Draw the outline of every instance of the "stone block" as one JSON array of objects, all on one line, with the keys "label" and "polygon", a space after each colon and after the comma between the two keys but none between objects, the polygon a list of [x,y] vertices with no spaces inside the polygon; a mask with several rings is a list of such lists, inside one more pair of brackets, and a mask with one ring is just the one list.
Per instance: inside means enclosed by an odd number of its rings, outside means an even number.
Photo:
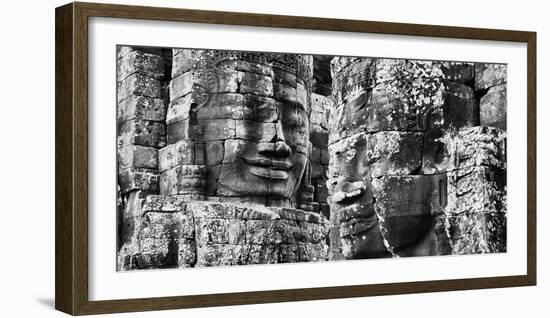
[{"label": "stone block", "polygon": [[163,52],[165,49],[154,47],[141,47],[137,46],[135,47],[133,46],[117,45],[117,60],[121,59],[122,58],[127,55],[136,51],[143,53],[160,56],[162,56]]},{"label": "stone block", "polygon": [[161,84],[159,80],[137,73],[134,73],[123,80],[118,84],[117,97],[117,101],[121,101],[131,96],[142,96],[154,98],[161,98]]},{"label": "stone block", "polygon": [[448,219],[449,227],[448,231],[451,239],[452,254],[468,254],[491,253],[503,253],[507,251],[507,246],[506,215],[503,213],[481,212],[466,212],[453,215]]},{"label": "stone block", "polygon": [[255,142],[272,142],[277,135],[277,123],[258,123],[254,121],[239,121],[234,121],[235,127],[235,137],[239,139]]},{"label": "stone block", "polygon": [[191,105],[199,101],[198,100],[196,94],[191,93],[182,97],[172,100],[169,105],[167,110],[166,117],[166,124],[170,124],[184,120],[188,120],[190,116]]},{"label": "stone block", "polygon": [[195,226],[194,217],[192,213],[188,212],[183,212],[178,214],[179,217],[177,221],[179,222],[179,236],[177,236],[181,239],[186,239],[188,240],[195,239]]},{"label": "stone block", "polygon": [[178,245],[178,268],[185,268],[194,267],[197,261],[196,244],[194,240],[184,239],[180,239]]},{"label": "stone block", "polygon": [[319,157],[321,156],[320,153],[321,149],[318,147],[313,146],[310,158],[309,158],[311,162],[320,163],[321,158]]},{"label": "stone block", "polygon": [[138,96],[132,95],[127,98],[117,103],[117,119],[119,123],[125,121],[136,119],[140,119],[161,122],[165,120],[166,116],[166,108],[162,99],[143,96]]},{"label": "stone block", "polygon": [[207,166],[206,180],[206,184],[205,188],[206,196],[214,196],[216,195],[222,164],[217,164],[219,165],[213,165]]},{"label": "stone block", "polygon": [[170,268],[176,266],[176,256],[167,247],[167,242],[162,241],[148,240],[149,241],[143,242],[144,246],[144,250],[147,250],[151,252],[143,252],[133,256],[132,263],[135,263],[135,268],[140,269],[147,269]]},{"label": "stone block", "polygon": [[458,132],[450,132],[442,135],[438,134],[426,134],[424,140],[423,166],[422,173],[429,174],[443,172],[449,172],[458,169],[479,166],[488,166],[502,169],[506,169],[506,133],[501,129],[490,127],[482,127],[478,126],[460,129]]},{"label": "stone block", "polygon": [[329,194],[326,185],[325,179],[323,178],[321,179],[317,179],[314,181],[316,185],[315,186],[315,192],[314,201],[315,201],[321,204],[323,203],[327,203]]},{"label": "stone block", "polygon": [[340,257],[346,259],[358,259],[381,258],[387,258],[392,257],[392,255],[386,246],[377,219],[373,225],[368,229],[364,229],[356,234],[346,235],[339,240],[341,243],[341,250],[332,256]]},{"label": "stone block", "polygon": [[396,250],[406,247],[418,241],[431,230],[433,223],[433,214],[444,209],[447,204],[447,178],[446,174],[425,176],[390,176],[372,180],[372,189],[375,200],[374,207],[380,223],[381,232],[390,247]]},{"label": "stone block", "polygon": [[118,181],[121,188],[121,193],[127,193],[134,190],[143,190],[152,192],[156,192],[159,188],[158,184],[159,178],[158,170],[147,169],[143,168],[128,168],[123,170],[119,170],[118,175]]},{"label": "stone block", "polygon": [[330,160],[329,157],[328,148],[324,147],[323,147],[321,148],[320,149],[320,163],[324,165],[328,165]]},{"label": "stone block", "polygon": [[506,130],[507,100],[507,90],[506,83],[489,88],[486,95],[481,97],[479,106],[480,110],[480,122],[482,126],[490,126],[500,128]]},{"label": "stone block", "polygon": [[313,111],[310,115],[310,126],[312,130],[315,126],[315,128],[320,131],[326,131],[328,134],[328,118],[327,113],[318,111]]},{"label": "stone block", "polygon": [[143,207],[143,212],[155,212],[153,211],[162,212],[174,212],[181,211],[185,210],[185,201],[181,197],[175,196],[150,195],[148,195],[145,200]]},{"label": "stone block", "polygon": [[220,93],[212,96],[212,100],[206,105],[197,110],[197,118],[206,120],[210,119],[229,119],[242,120],[254,118],[254,109],[245,104],[245,98],[242,94],[234,93]]},{"label": "stone block", "polygon": [[258,63],[251,62],[242,60],[238,60],[236,68],[239,71],[248,72],[266,76],[272,76],[272,68],[270,65]]},{"label": "stone block", "polygon": [[460,62],[444,61],[440,62],[440,66],[445,79],[449,81],[460,83],[469,83],[474,80],[475,68],[474,63]]},{"label": "stone block", "polygon": [[[298,82],[296,86],[296,106],[309,113],[311,104],[310,100],[310,96],[311,92],[309,87],[302,83]],[[286,100],[285,103],[286,103],[292,102],[289,98],[288,102]],[[291,91],[290,94],[292,93]]]},{"label": "stone block", "polygon": [[476,91],[481,90],[487,89],[491,87],[507,83],[507,64],[479,63],[475,63],[475,87]]},{"label": "stone block", "polygon": [[274,65],[272,69],[273,71],[273,80],[274,82],[283,84],[292,87],[296,87],[296,73],[280,67],[275,66]]},{"label": "stone block", "polygon": [[166,146],[166,126],[162,123],[136,119],[124,122],[118,127],[118,147],[120,148],[129,145],[136,145],[148,147],[160,148]]},{"label": "stone block", "polygon": [[142,220],[144,197],[144,191],[137,190],[139,191],[131,191],[122,195],[125,203],[119,213],[120,217],[118,225],[119,232],[118,233],[120,241],[119,244],[121,254],[130,255],[138,253],[138,247],[136,243],[136,239],[140,229]]},{"label": "stone block", "polygon": [[273,97],[273,82],[271,77],[257,74],[249,72],[238,72],[238,76],[240,84],[239,88],[239,92],[245,94],[252,94],[269,97]]},{"label": "stone block", "polygon": [[264,206],[258,205],[249,205],[232,203],[216,202],[191,202],[187,204],[187,211],[192,212],[195,218],[214,219],[226,218],[231,219],[254,220],[274,220],[280,218],[279,214]]},{"label": "stone block", "polygon": [[174,78],[170,82],[170,100],[172,101],[178,98],[185,96],[193,91],[194,82],[193,73],[192,71],[188,71]]},{"label": "stone block", "polygon": [[206,99],[207,94],[216,93],[236,93],[239,86],[239,80],[237,72],[232,70],[224,69],[218,68],[220,69],[194,69],[184,73],[172,79],[170,83],[170,100],[182,97],[192,92],[202,94],[203,94]]},{"label": "stone block", "polygon": [[224,159],[224,141],[210,141],[205,143],[205,159],[206,165],[214,165],[221,164]]},{"label": "stone block", "polygon": [[158,148],[140,146],[136,145],[128,145],[118,149],[118,169],[124,169],[132,167],[139,168],[158,169]]},{"label": "stone block", "polygon": [[250,251],[250,245],[239,245],[219,244],[214,245],[197,246],[197,260],[196,267],[224,266],[241,265],[249,264],[248,260]]},{"label": "stone block", "polygon": [[204,141],[221,140],[230,139],[236,137],[236,121],[232,119],[216,119],[214,120],[199,120],[199,125],[202,129],[202,138]]},{"label": "stone block", "polygon": [[266,196],[274,195],[281,196],[281,192],[284,192],[285,196],[292,191],[290,182],[278,183],[269,179],[254,175],[248,168],[246,164],[241,161],[233,163],[226,163],[222,164],[216,195],[222,197],[244,197],[242,196],[253,197],[260,196],[264,198],[264,205]]},{"label": "stone block", "polygon": [[206,164],[205,157],[205,143],[203,142],[195,142],[195,165],[204,165]]},{"label": "stone block", "polygon": [[165,195],[175,195],[179,194],[183,195],[190,194],[197,194],[199,195],[204,194],[205,180],[206,169],[204,166],[186,165],[182,165],[165,171],[161,173],[159,182],[160,194]]},{"label": "stone block", "polygon": [[309,139],[312,144],[317,146],[326,147],[328,146],[329,136],[329,134],[327,130],[323,129],[318,129],[318,126],[312,126],[310,132]]},{"label": "stone block", "polygon": [[[152,254],[165,259],[170,258],[171,250],[170,246],[171,240],[162,238],[157,238],[150,237],[146,238],[141,238],[139,242],[140,248],[140,253],[148,255]],[[170,263],[167,259],[163,261],[160,266],[164,266]],[[144,266],[140,266],[141,268],[146,267]]]},{"label": "stone block", "polygon": [[203,133],[203,128],[198,124],[191,124],[189,120],[183,120],[178,122],[172,123],[167,125],[167,144],[173,144],[183,140],[196,141],[200,141],[202,137]]},{"label": "stone block", "polygon": [[247,227],[244,220],[236,219],[226,219],[222,218],[218,219],[202,218],[196,218],[195,228],[196,232],[196,241],[198,246],[201,247],[205,245],[222,244],[244,244],[246,241]]},{"label": "stone block", "polygon": [[293,244],[297,243],[295,237],[301,237],[301,229],[295,221],[281,220],[248,220],[246,223],[246,240],[248,244],[265,245]]},{"label": "stone block", "polygon": [[432,211],[440,210],[446,206],[447,200],[447,178],[446,174],[436,174],[432,175],[386,176],[372,180],[372,189],[375,202],[374,207],[377,212],[382,218],[393,217],[422,215],[431,214]]},{"label": "stone block", "polygon": [[327,176],[327,166],[317,162],[310,162],[310,169],[311,169],[310,173],[310,177],[313,179],[322,178],[326,178]]},{"label": "stone block", "polygon": [[426,133],[424,136],[422,159],[422,168],[421,172],[424,174],[431,174],[451,171],[457,169],[458,165],[458,147],[459,143],[455,134],[451,133],[442,134],[440,133]]},{"label": "stone block", "polygon": [[463,84],[451,83],[446,83],[446,89],[444,95],[444,100],[445,100],[443,108],[444,120],[444,126],[448,129],[450,128],[459,129],[464,127],[479,126],[479,108],[472,88]]},{"label": "stone block", "polygon": [[330,155],[330,159],[328,169],[328,177],[334,179],[344,180],[348,179],[356,181],[371,177],[371,169],[367,162],[366,151],[367,153],[367,137],[365,133],[360,133],[341,140],[328,146],[328,150]]},{"label": "stone block", "polygon": [[[179,227],[181,227],[175,216],[178,214],[167,212],[145,212],[143,216],[143,222],[138,237],[139,242],[150,239],[169,241],[179,237]],[[148,251],[142,251],[143,252],[150,252]]]},{"label": "stone block", "polygon": [[360,58],[349,64],[344,67],[339,67],[335,68],[333,64],[332,92],[337,104],[342,104],[357,98],[358,94],[361,94],[370,90],[376,85],[376,59],[370,58]]},{"label": "stone block", "polygon": [[117,45],[116,49],[117,53],[117,60],[121,59],[121,58],[130,53],[135,50],[133,49],[135,48],[128,46]]},{"label": "stone block", "polygon": [[372,178],[379,177],[387,174],[392,175],[408,175],[421,168],[422,162],[423,133],[394,132],[382,132],[367,135],[367,147],[364,160],[370,165],[371,173]]},{"label": "stone block", "polygon": [[195,160],[195,149],[193,141],[182,140],[175,143],[167,145],[167,146],[158,150],[159,160],[158,169],[162,172],[180,165],[190,165],[194,164]]},{"label": "stone block", "polygon": [[195,68],[198,62],[199,56],[196,54],[197,50],[189,49],[181,49],[175,50],[174,48],[173,52],[172,63],[171,77],[175,78],[184,73]]},{"label": "stone block", "polygon": [[467,212],[472,213],[478,212],[499,213],[505,213],[507,209],[506,202],[506,171],[496,168],[482,166],[474,167],[457,170],[449,174],[448,187],[449,192],[448,205],[445,211],[450,214],[454,214]]},{"label": "stone block", "polygon": [[279,215],[281,219],[297,221],[303,222],[318,223],[323,223],[327,220],[322,219],[320,215],[317,213],[310,212],[292,208],[270,208]]},{"label": "stone block", "polygon": [[293,87],[278,83],[273,83],[273,98],[284,103],[293,104],[297,102],[297,91],[295,87]]},{"label": "stone block", "polygon": [[117,61],[117,80],[120,81],[135,73],[139,73],[146,76],[160,80],[164,77],[164,60],[161,56],[141,51],[135,50],[127,54]]},{"label": "stone block", "polygon": [[326,261],[328,256],[328,246],[324,243],[298,243],[298,258],[300,262],[315,262]]},{"label": "stone block", "polygon": [[242,119],[249,119],[255,121],[259,123],[273,123],[277,121],[278,117],[278,109],[281,104],[272,98],[247,94],[244,94],[244,103],[245,109],[253,111],[253,115],[244,117],[244,115]]},{"label": "stone block", "polygon": [[482,166],[493,167],[501,169],[506,169],[506,132],[500,129],[491,127],[472,127],[460,130],[456,138],[457,146],[457,168],[461,169],[478,166]]},{"label": "stone block", "polygon": [[331,56],[313,55],[313,81],[314,79],[312,90],[316,93],[326,96],[332,95],[331,94],[332,79],[330,71],[330,62],[333,57]]},{"label": "stone block", "polygon": [[223,163],[234,163],[240,161],[242,156],[247,156],[247,150],[250,151],[250,154],[254,154],[253,153],[252,149],[257,149],[257,146],[249,147],[247,145],[253,144],[246,141],[237,139],[226,139],[224,145],[224,150]]},{"label": "stone block", "polygon": [[239,72],[228,69],[221,68],[216,71],[218,83],[216,93],[234,93],[239,91],[240,87],[239,82],[240,84],[240,77]]}]

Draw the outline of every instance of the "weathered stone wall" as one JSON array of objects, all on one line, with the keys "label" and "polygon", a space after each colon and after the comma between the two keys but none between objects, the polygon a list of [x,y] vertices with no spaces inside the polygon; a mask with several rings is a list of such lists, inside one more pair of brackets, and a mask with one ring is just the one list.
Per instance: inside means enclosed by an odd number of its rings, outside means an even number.
[{"label": "weathered stone wall", "polygon": [[368,58],[335,57],[332,61],[334,107],[331,111],[329,125],[329,192],[331,196],[331,231],[330,239],[331,259],[483,253],[488,252],[502,252],[506,250],[506,174],[505,91],[506,73],[503,65]]},{"label": "weathered stone wall", "polygon": [[[166,108],[164,99],[166,83],[166,69],[170,64],[167,50],[133,47],[117,47],[117,168],[118,196],[119,200],[117,216],[119,226],[118,239],[119,256],[123,257],[137,252],[136,245],[137,241],[136,232],[141,225],[142,204],[148,194],[159,192],[158,150],[166,145],[166,128],[165,124]],[[119,258],[119,265],[125,261]]]},{"label": "weathered stone wall", "polygon": [[315,213],[289,208],[269,208],[256,205],[246,205],[222,202],[190,201],[172,196],[148,196],[144,206],[143,225],[138,232],[139,242],[139,252],[134,255],[125,266],[129,269],[172,268],[280,263],[326,260],[328,248],[324,240],[328,232],[328,225]]}]

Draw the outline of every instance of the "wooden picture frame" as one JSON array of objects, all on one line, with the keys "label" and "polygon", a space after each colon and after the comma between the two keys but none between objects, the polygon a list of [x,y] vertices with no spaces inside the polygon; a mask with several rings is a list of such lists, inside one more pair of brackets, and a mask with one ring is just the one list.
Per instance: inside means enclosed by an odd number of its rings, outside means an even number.
[{"label": "wooden picture frame", "polygon": [[[56,9],[56,82],[55,86],[56,102],[56,238],[55,309],[74,315],[94,314],[263,303],[371,296],[536,285],[536,32],[409,24],[258,14],[193,10],[74,2]],[[264,291],[133,299],[120,299],[101,301],[90,301],[88,295],[89,278],[88,269],[88,63],[88,21],[89,17],[102,17],[189,22],[279,28],[287,28],[435,37],[519,42],[527,44],[527,150],[527,256],[527,275],[381,284]]]}]

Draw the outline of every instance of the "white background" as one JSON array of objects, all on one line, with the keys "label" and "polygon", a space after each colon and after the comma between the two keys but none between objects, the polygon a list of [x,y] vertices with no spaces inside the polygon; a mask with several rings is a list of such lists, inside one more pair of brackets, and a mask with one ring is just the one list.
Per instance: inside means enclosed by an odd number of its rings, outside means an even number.
[{"label": "white background", "polygon": [[[20,1],[4,7],[1,14],[2,31],[2,44],[1,57],[3,73],[0,78],[2,90],[2,137],[1,166],[3,170],[2,199],[3,226],[0,235],[3,253],[0,263],[0,289],[2,300],[0,311],[6,316],[30,316],[53,317],[62,315],[53,310],[54,280],[54,17],[54,7],[64,3],[60,1]],[[203,0],[199,1],[132,1],[141,4],[178,7],[348,18],[374,20],[533,30],[538,32],[538,60],[539,183],[538,221],[539,227],[539,286],[535,287],[425,294],[279,304],[243,306],[150,313],[140,313],[135,316],[167,317],[171,316],[208,317],[233,316],[245,317],[314,315],[320,317],[332,317],[343,314],[385,316],[463,317],[470,314],[504,317],[532,316],[543,317],[548,316],[548,305],[545,301],[550,293],[550,277],[546,271],[550,250],[542,248],[549,243],[550,236],[543,232],[543,224],[549,223],[545,211],[548,206],[548,186],[543,179],[548,176],[548,168],[541,164],[548,161],[550,152],[543,144],[550,131],[545,123],[550,112],[543,107],[547,103],[542,88],[548,86],[549,74],[544,58],[548,55],[548,43],[550,32],[547,15],[548,9],[543,7],[543,1],[523,1],[486,3],[479,1],[462,1],[446,6],[440,1],[403,1],[398,3],[390,1],[368,3],[339,0],[328,3],[300,1],[244,1],[234,0],[223,3]]]}]

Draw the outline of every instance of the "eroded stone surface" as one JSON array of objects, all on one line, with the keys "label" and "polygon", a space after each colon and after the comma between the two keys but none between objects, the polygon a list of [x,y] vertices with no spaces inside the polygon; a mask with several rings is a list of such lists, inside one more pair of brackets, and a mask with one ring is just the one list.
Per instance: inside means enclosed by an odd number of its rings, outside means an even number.
[{"label": "eroded stone surface", "polygon": [[476,166],[468,168],[461,169],[449,174],[449,203],[446,210],[450,213],[477,212],[495,212],[506,213],[506,171],[496,168],[481,166]]},{"label": "eroded stone surface", "polygon": [[487,89],[491,87],[507,83],[507,67],[505,64],[477,63],[475,66],[475,89],[478,90]]},{"label": "eroded stone surface", "polygon": [[120,81],[135,73],[139,73],[159,80],[164,77],[164,60],[161,56],[141,51],[135,50],[123,56],[117,63],[117,79]]},{"label": "eroded stone surface", "polygon": [[474,213],[466,212],[451,216],[449,219],[450,227],[449,231],[453,245],[453,254],[467,254],[490,253],[502,253],[507,251],[506,241],[507,237],[506,230],[506,215],[502,213],[496,213],[486,212]]},{"label": "eroded stone surface", "polygon": [[488,166],[502,169],[506,169],[506,133],[501,129],[489,127],[481,127],[477,127],[465,128],[458,131],[452,131],[443,135],[435,134],[426,134],[424,141],[423,164],[422,171],[428,174],[442,172],[449,172],[459,169],[477,166]]},{"label": "eroded stone surface", "polygon": [[490,88],[487,92],[480,100],[480,121],[482,126],[490,126],[499,128],[506,129],[506,118],[507,110],[506,112],[507,102],[507,90],[505,84],[501,84]]},{"label": "eroded stone surface", "polygon": [[134,119],[141,119],[161,122],[165,120],[166,114],[166,108],[162,99],[143,96],[132,95],[118,103],[117,116],[118,121],[121,122]]}]

